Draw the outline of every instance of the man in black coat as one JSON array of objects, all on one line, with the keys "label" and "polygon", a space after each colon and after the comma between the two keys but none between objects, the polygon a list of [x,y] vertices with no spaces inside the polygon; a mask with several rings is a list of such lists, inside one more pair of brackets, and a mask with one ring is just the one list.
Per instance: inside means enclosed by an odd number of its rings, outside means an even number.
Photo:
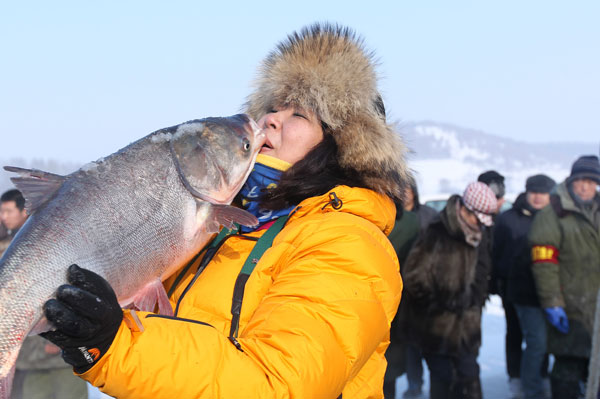
[{"label": "man in black coat", "polygon": [[547,374],[546,333],[545,317],[539,302],[531,268],[531,253],[528,240],[528,236],[534,216],[538,211],[548,205],[550,200],[550,191],[555,187],[555,181],[544,174],[528,177],[526,184],[526,192],[519,195],[512,208],[499,216],[496,221],[494,236],[494,242],[495,266],[499,269],[505,270],[508,277],[506,281],[504,300],[515,308],[523,338],[525,339],[526,347],[521,357],[520,374],[522,389],[526,399],[544,398],[543,379]]},{"label": "man in black coat", "polygon": [[[408,383],[408,387],[401,397],[404,399],[409,399],[420,398],[422,393],[423,377],[423,368],[422,363],[423,357],[420,349],[415,345],[408,342],[403,345],[404,364]],[[409,184],[405,190],[405,197],[403,203],[404,211],[416,215],[418,222],[418,229],[419,233],[425,232],[427,227],[438,214],[436,210],[426,205],[420,203],[418,189],[414,177],[410,179]],[[401,253],[397,251],[402,271],[405,258],[401,259]],[[402,302],[395,319],[400,319],[399,314],[404,311]],[[396,249],[392,236],[394,231],[388,237]],[[393,397],[391,394],[385,397]],[[397,230],[396,225],[393,230]]]},{"label": "man in black coat", "polygon": [[458,195],[451,196],[446,206],[419,238],[407,259],[403,272],[404,286],[403,301],[406,311],[401,314],[400,325],[407,340],[419,346],[422,350],[430,371],[430,399],[458,398],[465,399],[478,399],[482,397],[477,358],[481,340],[481,310],[487,297],[488,279],[489,270],[479,267],[477,249],[482,239],[482,225],[492,225],[492,213],[497,209],[497,201],[491,189],[480,181],[468,185],[462,197]]},{"label": "man in black coat", "polygon": [[[501,297],[506,321],[505,348],[506,369],[509,379],[509,387],[512,395],[516,398],[520,397],[522,390],[520,376],[521,373],[520,368],[522,353],[521,343],[523,339],[516,311],[513,305],[506,298],[506,288],[508,276],[508,264],[504,264],[497,262],[500,256],[493,247],[496,225],[493,229],[486,229],[485,235],[487,236],[489,247],[480,246],[480,262],[487,263],[492,267],[492,272],[490,284],[490,294],[497,294]],[[488,185],[496,195],[498,202],[498,214],[504,202],[505,189],[504,176],[493,170],[490,170],[479,175],[478,180]]]}]

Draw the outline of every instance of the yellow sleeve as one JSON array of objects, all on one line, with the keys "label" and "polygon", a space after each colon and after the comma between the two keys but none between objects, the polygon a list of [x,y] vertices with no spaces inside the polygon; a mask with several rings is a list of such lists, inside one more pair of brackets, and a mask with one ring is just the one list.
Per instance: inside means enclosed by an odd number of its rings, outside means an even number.
[{"label": "yellow sleeve", "polygon": [[298,239],[285,244],[292,246],[281,261],[273,283],[238,338],[244,352],[236,349],[226,336],[212,327],[193,320],[172,319],[138,312],[145,331],[136,331],[123,323],[110,349],[96,365],[82,376],[108,394],[121,399],[166,398],[337,398],[345,386],[360,370],[379,345],[387,339],[390,325],[398,304],[402,287],[395,253],[384,235],[361,222],[358,226],[341,223],[332,226],[326,223],[309,226]]}]

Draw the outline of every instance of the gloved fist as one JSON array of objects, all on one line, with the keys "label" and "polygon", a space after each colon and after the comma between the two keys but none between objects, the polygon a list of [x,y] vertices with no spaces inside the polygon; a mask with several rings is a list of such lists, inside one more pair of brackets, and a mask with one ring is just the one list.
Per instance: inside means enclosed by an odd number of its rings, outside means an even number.
[{"label": "gloved fist", "polygon": [[47,319],[56,327],[55,331],[39,334],[62,349],[62,356],[65,361],[73,366],[76,372],[83,373],[89,369],[106,353],[113,341],[123,318],[123,314],[113,290],[109,283],[99,275],[72,264],[68,269],[67,274],[68,285],[63,285],[58,288],[55,299],[48,300],[44,305],[44,312]]},{"label": "gloved fist", "polygon": [[569,331],[569,324],[567,316],[563,308],[561,307],[554,307],[550,308],[544,308],[545,313],[549,323],[553,325],[560,333],[567,334]]}]

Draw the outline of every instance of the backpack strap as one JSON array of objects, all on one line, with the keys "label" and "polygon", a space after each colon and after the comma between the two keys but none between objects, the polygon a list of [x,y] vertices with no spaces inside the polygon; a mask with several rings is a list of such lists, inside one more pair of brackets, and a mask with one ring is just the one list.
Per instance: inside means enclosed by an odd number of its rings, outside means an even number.
[{"label": "backpack strap", "polygon": [[[203,252],[204,256],[201,262],[201,266],[202,265],[213,257],[216,250],[224,240],[224,239],[230,235],[235,234],[239,231],[240,226],[237,223],[233,229],[228,229],[223,227],[217,236],[208,244],[194,256],[182,270],[178,275],[171,286],[166,296],[171,297],[171,296],[183,278],[191,267],[196,261]],[[202,266],[198,267],[202,269]]]},{"label": "backpack strap", "polygon": [[262,256],[272,245],[274,238],[283,228],[289,217],[289,215],[277,219],[273,225],[260,237],[247,258],[235,282],[231,310],[232,318],[229,339],[235,345],[238,350],[242,351],[241,346],[237,340],[240,318],[245,286],[250,275]]}]

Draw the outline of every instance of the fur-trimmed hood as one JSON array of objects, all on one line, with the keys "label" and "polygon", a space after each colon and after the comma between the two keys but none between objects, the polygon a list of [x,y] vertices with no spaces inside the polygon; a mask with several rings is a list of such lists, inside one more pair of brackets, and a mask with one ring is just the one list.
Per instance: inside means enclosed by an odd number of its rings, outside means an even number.
[{"label": "fur-trimmed hood", "polygon": [[338,147],[338,161],[342,167],[357,170],[369,188],[401,200],[408,173],[404,159],[405,147],[400,137],[385,120],[385,109],[377,87],[377,79],[373,54],[365,49],[362,41],[351,29],[327,24],[314,24],[290,35],[271,52],[262,63],[258,77],[254,84],[256,90],[248,96],[244,111],[257,120],[274,108],[288,105],[312,111],[329,127]]}]

